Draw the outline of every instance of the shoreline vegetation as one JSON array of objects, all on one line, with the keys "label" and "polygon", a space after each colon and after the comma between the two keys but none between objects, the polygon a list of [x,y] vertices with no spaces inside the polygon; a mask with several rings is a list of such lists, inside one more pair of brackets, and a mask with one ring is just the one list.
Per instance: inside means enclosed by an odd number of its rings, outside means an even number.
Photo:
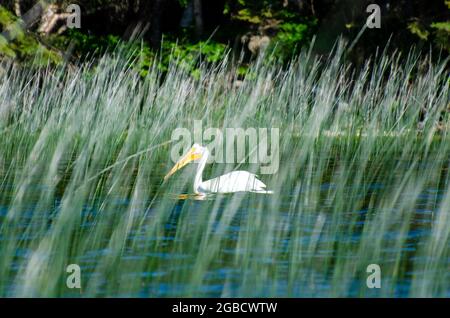
[{"label": "shoreline vegetation", "polygon": [[[292,0],[287,1],[271,0],[218,0],[213,3],[196,0],[103,1],[95,0],[79,0],[74,2],[63,0],[41,0],[36,2],[25,0],[5,0],[0,7],[0,59],[10,59],[28,67],[44,67],[48,64],[59,64],[71,61],[76,63],[81,59],[99,58],[112,48],[124,43],[140,53],[140,71],[143,77],[159,55],[158,68],[166,72],[173,53],[189,63],[197,61],[199,57],[209,63],[215,63],[229,56],[229,50],[242,62],[238,67],[238,74],[245,73],[250,64],[263,52],[271,52],[279,64],[289,64],[316,36],[318,40],[314,48],[315,54],[327,56],[338,38],[342,37],[348,41],[353,41],[347,57],[359,68],[363,67],[369,57],[388,42],[395,43],[390,52],[399,51],[408,54],[412,46],[425,55],[430,49],[447,57],[450,50],[450,31],[448,17],[450,2],[446,0],[431,0],[425,4],[421,0],[399,1],[387,0],[379,5],[381,29],[366,27],[369,19],[368,3],[364,0],[316,0],[312,1]],[[199,72],[195,66],[191,70],[194,75]],[[432,56],[439,60],[438,54]]]}]

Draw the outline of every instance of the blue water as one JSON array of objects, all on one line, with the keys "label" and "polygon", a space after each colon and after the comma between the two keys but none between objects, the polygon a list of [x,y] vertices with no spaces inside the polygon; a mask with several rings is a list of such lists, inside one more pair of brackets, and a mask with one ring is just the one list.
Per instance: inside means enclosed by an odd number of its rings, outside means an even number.
[{"label": "blue water", "polygon": [[[216,202],[215,198],[205,201],[173,198],[173,208],[162,218],[158,218],[158,202],[142,202],[135,212],[143,221],[141,228],[131,227],[114,274],[101,269],[102,259],[116,253],[108,247],[110,235],[104,235],[99,243],[101,248],[86,250],[83,254],[73,255],[67,262],[80,264],[85,284],[95,283],[95,296],[136,297],[173,297],[191,295],[202,297],[264,297],[268,296],[287,297],[325,297],[334,296],[359,297],[378,297],[382,296],[407,297],[412,293],[412,280],[434,285],[434,281],[426,281],[431,277],[441,280],[436,295],[450,297],[450,271],[441,269],[450,268],[450,259],[434,258],[433,252],[423,255],[420,250],[430,238],[437,221],[438,207],[444,196],[443,189],[426,188],[417,198],[411,193],[402,193],[402,200],[417,199],[406,229],[400,210],[376,211],[367,204],[362,208],[354,211],[341,211],[337,220],[329,213],[332,203],[325,200],[312,206],[321,210],[297,215],[290,211],[291,202],[299,195],[303,197],[308,189],[303,189],[298,193],[286,186],[285,193],[276,213],[270,213],[270,222],[263,223],[280,237],[269,237],[272,243],[270,254],[266,253],[265,246],[261,241],[251,242],[252,250],[247,250],[242,244],[241,237],[265,239],[264,229],[250,226],[260,211],[261,197],[253,194],[239,194],[222,197],[215,219],[201,211],[211,209]],[[7,237],[0,231],[0,247],[11,241],[15,243],[20,235],[20,244],[16,246],[14,258],[9,266],[9,276],[3,280],[1,296],[14,296],[20,282],[17,276],[27,263],[34,251],[30,246],[38,246],[32,243],[42,240],[44,233],[32,230],[47,221],[46,231],[52,231],[52,220],[56,217],[61,204],[61,198],[57,198],[53,204],[54,211],[38,214],[34,203],[21,207],[20,219],[15,225],[16,237]],[[370,223],[379,213],[389,213],[392,217],[391,224],[381,237],[383,241],[380,257],[370,261],[382,267],[382,284],[385,289],[367,289],[365,285],[367,260],[360,260],[358,252],[365,230],[370,229]],[[95,206],[85,205],[81,211],[79,229],[86,234],[95,231],[99,222],[120,218],[130,206],[131,202],[125,198],[108,198],[108,218]],[[203,252],[191,247],[194,241],[199,247],[203,233],[195,233],[196,229],[211,231],[209,240],[220,240],[220,252],[206,264],[200,284],[193,285],[190,279],[198,265],[198,255]],[[366,192],[359,193],[350,187],[344,191],[349,195],[348,200],[363,200],[367,193],[375,195],[389,187],[381,182],[376,182],[365,185]],[[342,281],[336,279],[334,270],[336,262],[347,262],[354,272],[348,275],[344,273]],[[242,201],[239,209],[231,215],[227,215],[227,206],[232,203],[235,196],[241,196]],[[336,184],[329,182],[320,185],[317,189],[325,194],[336,188]],[[7,206],[0,206],[0,221],[2,226],[9,212]],[[61,287],[59,296],[80,296],[79,292],[68,290]],[[127,291],[120,287],[128,281],[140,281],[139,285]],[[391,269],[398,261],[400,271],[396,276],[392,275]],[[292,260],[292,251],[301,251],[301,259]],[[295,281],[289,276],[298,270]],[[111,280],[117,281],[117,288],[113,287]],[[429,268],[433,262],[438,262],[435,268]],[[270,209],[270,200],[264,203]],[[309,250],[312,243],[317,248]],[[341,246],[345,251],[337,252]]]}]

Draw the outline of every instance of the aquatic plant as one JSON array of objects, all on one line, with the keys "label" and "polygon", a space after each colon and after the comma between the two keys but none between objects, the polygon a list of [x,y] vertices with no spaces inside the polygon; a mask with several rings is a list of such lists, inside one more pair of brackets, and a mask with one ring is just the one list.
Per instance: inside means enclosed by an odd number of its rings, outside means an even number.
[{"label": "aquatic plant", "polygon": [[[449,297],[450,178],[448,172],[450,161],[448,60],[434,65],[424,56],[380,53],[359,70],[346,63],[344,46],[340,45],[328,59],[314,58],[310,51],[304,51],[284,69],[262,58],[252,66],[236,86],[229,57],[215,65],[203,66],[194,78],[175,61],[163,75],[154,66],[143,79],[122,54],[108,54],[96,64],[86,63],[75,67],[28,71],[6,63],[0,73],[0,296],[13,296],[326,296]],[[162,183],[170,166],[171,133],[178,127],[192,128],[194,120],[202,120],[204,127],[276,127],[280,129],[280,166],[277,174],[261,176],[274,195],[240,194],[215,196],[201,202],[179,194],[189,193],[192,170],[188,168],[170,183]],[[382,289],[368,289],[366,267],[377,263],[382,271]],[[79,264],[82,270],[80,290],[67,288],[68,264]],[[205,174],[214,176],[233,169],[236,165],[210,164]],[[250,170],[258,167],[244,164]]]}]

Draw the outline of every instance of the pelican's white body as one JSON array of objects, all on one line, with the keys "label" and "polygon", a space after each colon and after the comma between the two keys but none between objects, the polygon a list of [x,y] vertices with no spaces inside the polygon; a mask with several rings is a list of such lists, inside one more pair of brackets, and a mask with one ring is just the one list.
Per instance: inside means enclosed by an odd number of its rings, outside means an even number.
[{"label": "pelican's white body", "polygon": [[194,193],[198,194],[219,193],[249,192],[262,193],[273,193],[266,190],[266,186],[263,182],[259,180],[255,174],[245,171],[234,171],[212,179],[205,181],[202,180],[202,176],[209,154],[208,149],[197,144],[194,144],[190,151],[178,162],[172,170],[165,178],[166,178],[173,174],[174,172],[190,162],[189,156],[195,156],[198,160],[198,165],[194,181],[193,188]]},{"label": "pelican's white body", "polygon": [[212,179],[206,181],[202,181],[202,176],[209,154],[208,148],[195,145],[201,152],[202,156],[199,162],[194,182],[193,189],[195,194],[218,193],[250,192],[263,193],[272,193],[266,190],[266,186],[263,182],[259,180],[255,174],[245,171],[234,171]]},{"label": "pelican's white body", "polygon": [[205,193],[222,193],[245,192],[252,192],[271,193],[266,190],[266,186],[263,182],[258,179],[256,175],[246,171],[234,171],[223,175],[200,183],[201,184],[194,184],[194,192],[198,194]]}]

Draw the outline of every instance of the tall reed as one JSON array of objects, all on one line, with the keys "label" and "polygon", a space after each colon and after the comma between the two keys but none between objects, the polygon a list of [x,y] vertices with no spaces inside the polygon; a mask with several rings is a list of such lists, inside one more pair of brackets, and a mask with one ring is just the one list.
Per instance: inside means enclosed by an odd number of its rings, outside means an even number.
[{"label": "tall reed", "polygon": [[[285,69],[264,58],[252,65],[241,86],[234,85],[230,72],[233,67],[229,58],[217,65],[202,65],[198,77],[192,77],[175,60],[165,75],[153,67],[145,78],[141,78],[122,54],[108,54],[96,64],[87,63],[71,69],[24,70],[10,64],[0,74],[0,295],[5,296],[290,296],[420,296],[449,296],[450,178],[448,172],[450,161],[448,60],[435,64],[421,56],[383,53],[366,62],[362,69],[356,69],[346,62],[343,46],[339,46],[329,59],[316,59],[306,50]],[[178,194],[190,192],[193,167],[188,167],[166,184],[161,179],[170,167],[171,133],[178,127],[192,128],[194,120],[202,120],[203,127],[263,127],[280,129],[280,168],[275,175],[260,176],[275,193],[271,195],[241,194],[216,196],[204,201],[177,198]],[[382,289],[368,289],[366,283],[368,264],[379,264],[382,270]],[[67,289],[68,264],[80,264],[82,271],[82,290]],[[210,164],[205,174],[216,176],[235,167],[230,165]]]}]

